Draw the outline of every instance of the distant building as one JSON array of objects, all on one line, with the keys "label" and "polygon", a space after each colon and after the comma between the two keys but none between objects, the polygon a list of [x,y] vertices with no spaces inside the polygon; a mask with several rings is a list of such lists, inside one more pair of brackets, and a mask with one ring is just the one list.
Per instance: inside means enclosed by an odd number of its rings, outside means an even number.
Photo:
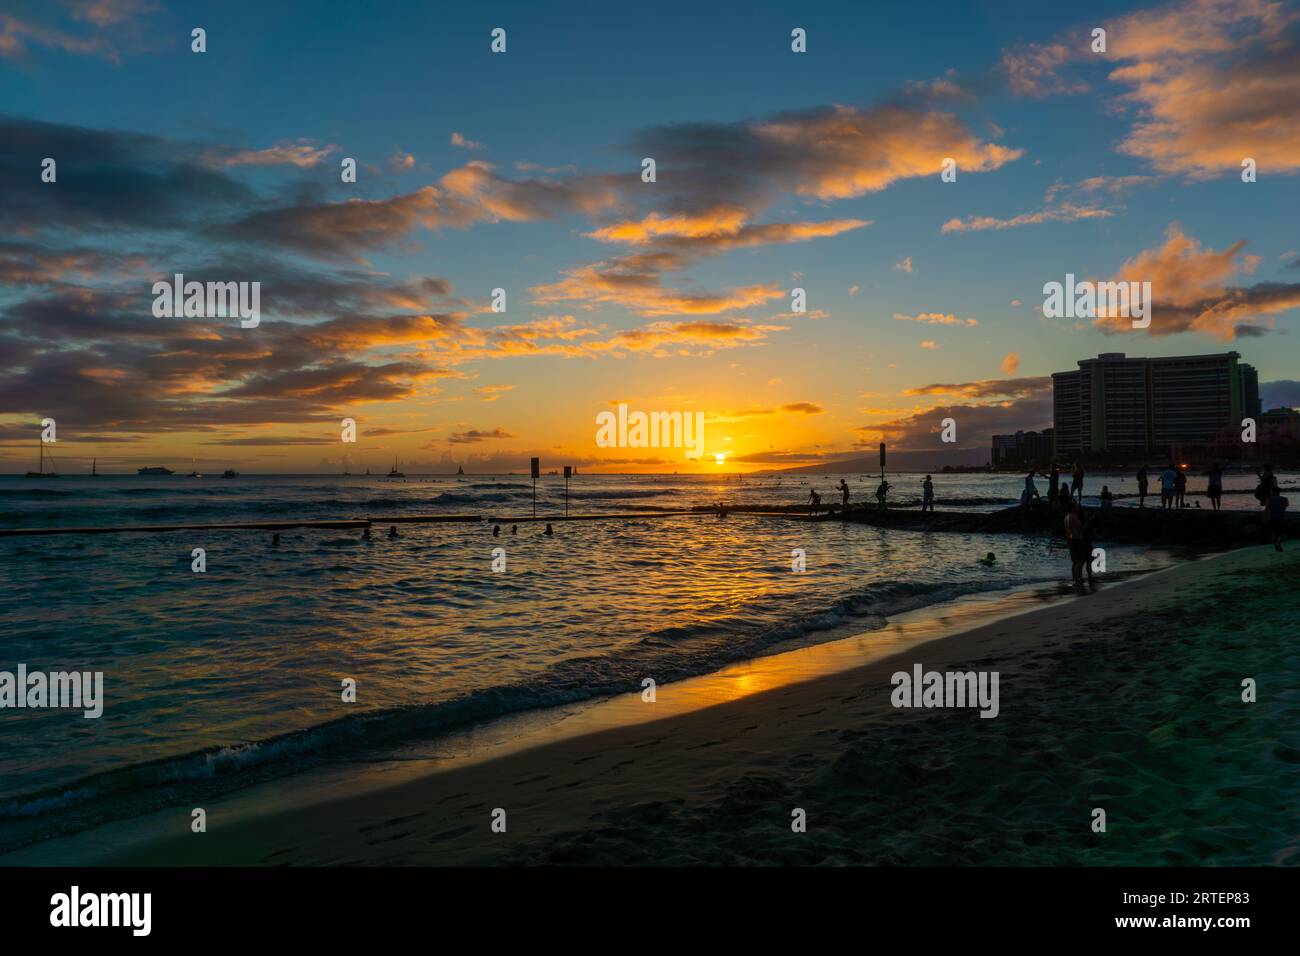
[{"label": "distant building", "polygon": [[1011,435],[992,435],[991,463],[994,468],[1009,467],[1014,465],[1037,466],[1046,463],[1052,457],[1053,441],[1053,428],[1041,431],[1019,431]]},{"label": "distant building", "polygon": [[1259,391],[1258,372],[1252,366],[1243,363],[1238,366],[1242,372],[1243,406],[1243,414],[1248,417],[1252,417],[1258,420],[1263,412]]},{"label": "distant building", "polygon": [[1258,414],[1257,419],[1261,425],[1275,428],[1282,427],[1294,428],[1300,425],[1300,410],[1286,407],[1280,407]]},{"label": "distant building", "polygon": [[1097,453],[1151,453],[1177,446],[1209,442],[1226,427],[1239,427],[1243,417],[1259,417],[1258,375],[1254,367],[1241,362],[1237,351],[1219,354],[1133,359],[1122,353],[1106,353],[1078,362],[1079,370],[1052,374],[1056,458]]}]

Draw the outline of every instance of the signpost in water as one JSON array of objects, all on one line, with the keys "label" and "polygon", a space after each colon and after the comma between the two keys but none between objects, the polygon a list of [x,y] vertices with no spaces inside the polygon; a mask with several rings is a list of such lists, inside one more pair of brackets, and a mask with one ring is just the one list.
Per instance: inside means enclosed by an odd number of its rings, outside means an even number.
[{"label": "signpost in water", "polygon": [[531,475],[533,482],[533,517],[536,517],[536,488],[537,482],[540,472],[540,459],[534,456],[531,460]]}]

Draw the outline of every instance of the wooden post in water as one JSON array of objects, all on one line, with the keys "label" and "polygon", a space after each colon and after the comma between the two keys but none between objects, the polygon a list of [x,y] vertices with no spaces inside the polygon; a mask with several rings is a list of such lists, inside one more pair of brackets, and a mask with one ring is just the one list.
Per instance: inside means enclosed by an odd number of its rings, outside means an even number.
[{"label": "wooden post in water", "polygon": [[565,513],[567,519],[569,510],[569,482],[572,472],[572,466],[566,465],[564,467],[565,489]]},{"label": "wooden post in water", "polygon": [[886,446],[884,442],[881,442],[879,446],[881,477],[883,483],[885,476],[886,452]]}]

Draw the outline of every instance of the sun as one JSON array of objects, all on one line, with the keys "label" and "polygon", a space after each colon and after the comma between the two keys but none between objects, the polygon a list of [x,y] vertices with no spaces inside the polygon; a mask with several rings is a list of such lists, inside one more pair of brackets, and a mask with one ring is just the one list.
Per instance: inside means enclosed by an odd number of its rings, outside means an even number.
[{"label": "sun", "polygon": [[715,454],[715,461],[717,465],[722,465],[725,463],[726,453],[720,452]]}]

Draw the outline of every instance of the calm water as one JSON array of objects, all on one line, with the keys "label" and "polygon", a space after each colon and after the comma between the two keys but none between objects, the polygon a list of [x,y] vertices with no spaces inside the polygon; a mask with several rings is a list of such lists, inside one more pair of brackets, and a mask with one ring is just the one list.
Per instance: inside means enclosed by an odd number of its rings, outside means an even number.
[{"label": "calm water", "polygon": [[[93,808],[96,819],[128,811],[134,796],[162,786],[238,786],[255,776],[371,749],[383,743],[505,713],[638,688],[644,676],[663,682],[716,668],[727,661],[878,628],[889,615],[966,594],[1067,576],[1060,548],[1041,538],[915,533],[731,515],[561,524],[550,539],[531,523],[493,539],[490,524],[404,525],[399,539],[362,542],[359,531],[288,530],[274,549],[268,532],[235,531],[0,539],[0,669],[104,671],[106,705],[98,721],[68,710],[0,710],[0,849],[9,823],[31,827]],[[441,512],[516,515],[532,510],[532,487],[527,477],[414,478],[403,483],[363,477],[244,477],[236,480],[127,477],[0,480],[0,527],[222,521]],[[710,501],[800,503],[814,486],[831,502],[835,478],[583,477],[570,482],[570,505],[575,512],[681,509]],[[1024,479],[1008,475],[938,476],[939,507],[990,510],[1016,502]],[[1144,571],[1168,559],[1135,551],[1109,555],[1111,570]],[[538,513],[563,511],[563,478],[539,481]],[[905,505],[919,489],[920,475],[891,476]],[[848,476],[855,500],[874,492],[874,479]],[[342,679],[357,681],[358,703],[340,701]],[[207,550],[207,573],[192,573],[190,551]],[[791,551],[806,549],[807,573],[791,573]],[[506,573],[492,573],[493,547],[506,550]],[[988,550],[1000,556],[995,570],[974,563]],[[1247,496],[1226,496],[1229,507],[1254,505]],[[1229,478],[1228,488],[1253,486],[1253,478]]]}]

